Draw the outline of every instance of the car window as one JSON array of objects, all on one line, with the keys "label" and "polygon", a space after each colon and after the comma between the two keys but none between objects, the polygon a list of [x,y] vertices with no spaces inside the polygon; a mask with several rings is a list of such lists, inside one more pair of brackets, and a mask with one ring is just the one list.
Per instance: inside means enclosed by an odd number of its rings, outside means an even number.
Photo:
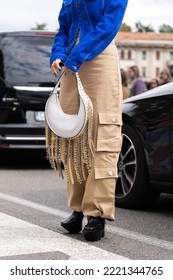
[{"label": "car window", "polygon": [[3,63],[4,77],[5,81],[11,85],[20,86],[24,85],[35,86],[41,85],[46,86],[50,86],[50,83],[54,83],[54,79],[50,71],[49,60],[51,48],[53,41],[53,37],[38,37],[40,36],[28,37],[25,36],[21,37],[6,37],[2,38]]}]

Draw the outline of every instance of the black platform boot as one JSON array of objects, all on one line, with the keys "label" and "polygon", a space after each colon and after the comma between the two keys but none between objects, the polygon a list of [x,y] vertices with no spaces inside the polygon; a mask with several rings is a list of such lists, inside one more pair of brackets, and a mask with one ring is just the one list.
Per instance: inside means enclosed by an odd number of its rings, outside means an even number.
[{"label": "black platform boot", "polygon": [[83,213],[81,212],[74,211],[70,216],[61,222],[61,226],[71,233],[75,234],[76,233],[80,232],[82,229],[82,223],[83,217]]},{"label": "black platform boot", "polygon": [[84,236],[87,241],[96,241],[101,239],[101,237],[104,237],[105,223],[105,219],[100,217],[95,217],[89,216],[88,219],[88,223],[84,228],[83,232]]}]

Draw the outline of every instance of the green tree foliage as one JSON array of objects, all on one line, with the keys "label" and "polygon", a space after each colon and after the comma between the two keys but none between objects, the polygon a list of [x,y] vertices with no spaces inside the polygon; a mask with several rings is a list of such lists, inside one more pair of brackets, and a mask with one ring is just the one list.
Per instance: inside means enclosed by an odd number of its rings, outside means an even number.
[{"label": "green tree foliage", "polygon": [[173,27],[170,26],[170,25],[162,24],[164,25],[160,26],[159,31],[161,33],[173,33]]},{"label": "green tree foliage", "polygon": [[147,26],[144,25],[139,21],[135,23],[136,31],[139,32],[143,33],[148,32],[155,32],[151,25],[147,25]]},{"label": "green tree foliage", "polygon": [[120,26],[120,31],[123,32],[131,32],[132,30],[132,28],[128,25],[126,23],[122,23],[121,28]]},{"label": "green tree foliage", "polygon": [[40,24],[36,23],[36,26],[30,29],[33,30],[46,30],[46,28],[47,24],[45,23]]}]

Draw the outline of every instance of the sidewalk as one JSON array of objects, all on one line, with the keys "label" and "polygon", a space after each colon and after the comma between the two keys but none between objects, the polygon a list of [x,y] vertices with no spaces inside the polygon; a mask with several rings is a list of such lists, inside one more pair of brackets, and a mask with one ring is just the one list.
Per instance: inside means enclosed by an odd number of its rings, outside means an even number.
[{"label": "sidewalk", "polygon": [[16,260],[36,260],[34,259],[43,260],[47,259],[56,260],[122,260],[126,260],[128,259],[99,248],[92,245],[92,243],[82,242],[72,238],[69,236],[58,233],[41,227],[5,214],[0,213],[0,260],[7,260],[11,259]]}]

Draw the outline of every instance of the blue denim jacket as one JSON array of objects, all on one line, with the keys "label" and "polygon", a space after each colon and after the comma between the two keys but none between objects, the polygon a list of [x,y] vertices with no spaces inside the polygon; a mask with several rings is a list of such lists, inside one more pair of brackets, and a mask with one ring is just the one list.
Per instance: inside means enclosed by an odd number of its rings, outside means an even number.
[{"label": "blue denim jacket", "polygon": [[[64,65],[71,69],[73,72],[77,72],[83,62],[92,59],[105,49],[109,45],[116,35],[121,25],[124,15],[127,6],[128,0],[63,0],[62,6],[58,18],[60,27],[57,34],[56,34],[54,43],[52,47],[52,53],[50,59],[50,65],[56,59],[58,58],[64,61]],[[80,31],[80,42],[74,47],[79,29]],[[78,8],[77,1],[79,5]]]}]

